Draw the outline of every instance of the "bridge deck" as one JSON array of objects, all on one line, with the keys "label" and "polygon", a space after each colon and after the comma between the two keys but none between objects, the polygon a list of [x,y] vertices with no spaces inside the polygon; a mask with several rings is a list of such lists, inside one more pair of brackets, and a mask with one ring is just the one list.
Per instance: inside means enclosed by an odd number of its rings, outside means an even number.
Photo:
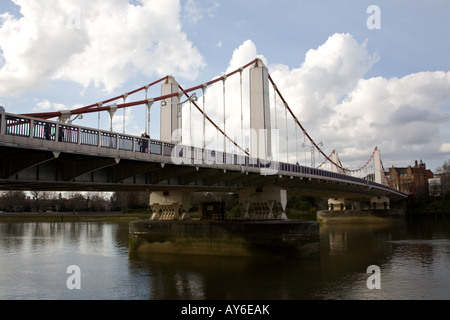
[{"label": "bridge deck", "polygon": [[407,198],[405,194],[378,183],[333,172],[282,162],[256,159],[251,157],[180,145],[176,145],[162,141],[79,126],[0,112],[0,188],[21,190],[88,191],[145,190],[149,191],[184,190],[191,192],[202,191],[226,191],[233,192],[245,188],[258,188],[270,184],[279,186],[291,193],[316,196],[353,198],[358,199],[376,196],[387,196],[393,201]]}]

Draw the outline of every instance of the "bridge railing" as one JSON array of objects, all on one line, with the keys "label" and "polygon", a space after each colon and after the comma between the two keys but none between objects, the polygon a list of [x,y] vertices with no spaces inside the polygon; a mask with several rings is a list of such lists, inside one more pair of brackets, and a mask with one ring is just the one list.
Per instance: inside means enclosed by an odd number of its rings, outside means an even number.
[{"label": "bridge railing", "polygon": [[[30,126],[31,120],[29,119],[13,116],[9,116],[5,115],[4,120],[4,122],[2,117],[2,123],[1,130],[7,135],[19,136],[24,137],[29,137],[30,135]],[[2,124],[5,123],[4,125]]]},{"label": "bridge railing", "polygon": [[68,126],[63,124],[60,124],[59,126],[58,141],[61,142],[67,143],[78,144],[79,139],[79,135],[80,129],[77,127]]},{"label": "bridge railing", "polygon": [[101,148],[116,149],[145,154],[169,157],[173,160],[173,156],[186,160],[186,163],[226,164],[239,166],[243,168],[259,168],[272,169],[276,174],[288,176],[293,174],[305,177],[330,179],[384,189],[395,192],[392,188],[367,180],[339,173],[283,162],[263,160],[256,158],[213,150],[198,148],[190,146],[178,145],[148,138],[122,134],[109,131],[105,131],[64,123],[33,118],[0,112],[0,135],[23,137],[40,140],[45,140],[57,143],[79,144]]}]

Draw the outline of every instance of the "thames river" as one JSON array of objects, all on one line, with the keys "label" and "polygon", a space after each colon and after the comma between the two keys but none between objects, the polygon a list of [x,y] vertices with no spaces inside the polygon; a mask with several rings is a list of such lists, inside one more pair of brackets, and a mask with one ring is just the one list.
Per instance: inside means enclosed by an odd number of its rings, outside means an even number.
[{"label": "thames river", "polygon": [[142,257],[130,257],[128,249],[128,222],[0,222],[0,300],[225,300],[389,300],[393,299],[424,300],[433,299],[450,300],[450,219],[441,215],[406,221],[399,224],[325,224],[320,227],[320,257],[296,259],[267,259],[223,257],[153,255]]}]

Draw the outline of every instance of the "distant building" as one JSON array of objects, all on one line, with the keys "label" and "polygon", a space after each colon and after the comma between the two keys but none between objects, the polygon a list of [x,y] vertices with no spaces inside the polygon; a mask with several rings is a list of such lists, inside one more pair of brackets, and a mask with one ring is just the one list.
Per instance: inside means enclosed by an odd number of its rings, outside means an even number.
[{"label": "distant building", "polygon": [[433,178],[433,174],[431,170],[426,169],[426,165],[421,159],[419,163],[416,159],[414,166],[402,167],[396,167],[392,166],[386,174],[388,181],[390,187],[406,194],[411,195],[429,195],[429,179]]}]

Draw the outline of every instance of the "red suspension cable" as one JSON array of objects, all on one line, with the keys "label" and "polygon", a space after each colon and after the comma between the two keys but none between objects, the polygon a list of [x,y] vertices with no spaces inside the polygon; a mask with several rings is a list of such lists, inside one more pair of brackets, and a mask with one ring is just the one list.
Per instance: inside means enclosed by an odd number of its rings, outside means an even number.
[{"label": "red suspension cable", "polygon": [[[96,112],[105,110],[109,110],[109,107],[102,109],[99,105],[103,106],[104,105],[119,99],[123,98],[124,95],[119,96],[97,103],[80,108],[76,109],[70,111],[70,113],[74,115],[86,113]],[[61,111],[55,111],[57,112],[35,113],[21,114],[24,116],[34,117],[44,119],[49,119],[61,116]],[[126,93],[127,96],[133,95],[133,94],[138,92],[149,88],[165,80],[169,77],[166,76],[148,85],[134,90],[130,92]],[[90,109],[97,108],[93,111]]]}]

